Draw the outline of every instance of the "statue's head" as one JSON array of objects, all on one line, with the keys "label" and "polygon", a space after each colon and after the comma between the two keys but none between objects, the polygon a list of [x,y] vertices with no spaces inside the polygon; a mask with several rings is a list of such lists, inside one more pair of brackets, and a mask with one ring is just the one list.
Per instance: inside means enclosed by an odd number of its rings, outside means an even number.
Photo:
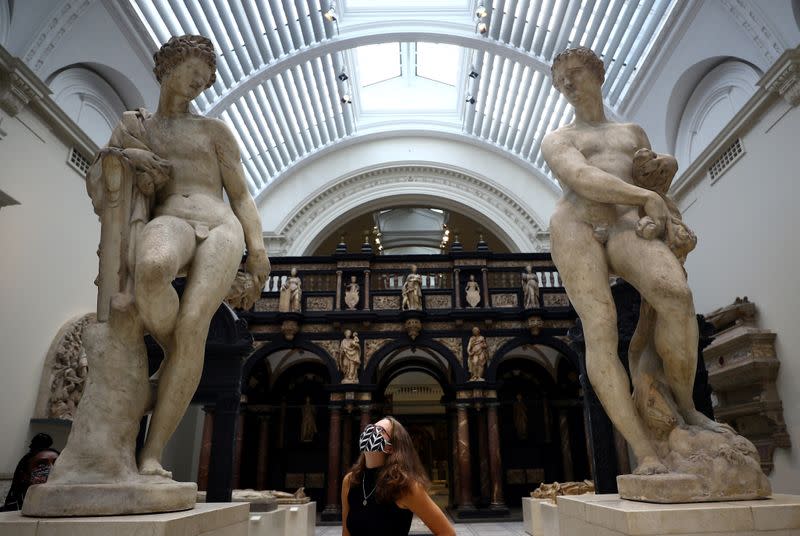
[{"label": "statue's head", "polygon": [[411,273],[416,273],[417,271],[417,266],[414,264],[413,263],[410,267]]},{"label": "statue's head", "polygon": [[351,330],[347,329],[344,333],[345,338],[351,338],[352,333]]},{"label": "statue's head", "polygon": [[291,276],[295,277],[297,275],[297,271],[296,267],[292,267],[290,272]]},{"label": "statue's head", "polygon": [[351,281],[352,283],[356,283],[357,281],[357,277],[355,276],[351,276]]},{"label": "statue's head", "polygon": [[154,71],[157,81],[163,86],[168,83],[175,89],[189,88],[192,99],[202,91],[212,86],[216,79],[216,56],[213,45],[210,39],[197,35],[172,36],[153,56],[155,64]]},{"label": "statue's head", "polygon": [[470,275],[470,276],[469,280],[471,281],[475,281],[475,277],[474,275]]},{"label": "statue's head", "polygon": [[532,271],[532,265],[526,265],[525,268],[526,272],[531,273]]},{"label": "statue's head", "polygon": [[480,331],[478,327],[473,327],[472,330],[472,334],[477,336],[478,335],[480,334]]},{"label": "statue's head", "polygon": [[591,49],[584,47],[577,47],[568,49],[560,53],[554,58],[551,69],[552,81],[554,87],[566,97],[568,101],[572,104],[581,99],[583,92],[588,91],[598,92],[604,81],[605,69],[603,62]]}]

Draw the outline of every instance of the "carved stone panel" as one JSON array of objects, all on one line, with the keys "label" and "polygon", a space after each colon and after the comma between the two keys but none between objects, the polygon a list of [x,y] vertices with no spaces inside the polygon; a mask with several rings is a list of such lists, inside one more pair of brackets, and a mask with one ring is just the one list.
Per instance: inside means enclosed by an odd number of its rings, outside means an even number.
[{"label": "carved stone panel", "polygon": [[315,296],[307,298],[306,303],[306,311],[332,311],[334,303],[334,298],[329,296]]},{"label": "carved stone panel", "polygon": [[452,299],[450,295],[426,295],[425,298],[425,304],[427,309],[452,309]]},{"label": "carved stone panel", "polygon": [[545,308],[550,307],[569,307],[569,300],[566,294],[559,293],[555,294],[551,293],[546,293],[542,295],[543,300],[543,304]]},{"label": "carved stone panel", "polygon": [[373,296],[373,310],[396,310],[400,308],[400,296]]},{"label": "carved stone panel", "polygon": [[500,294],[492,294],[491,299],[492,307],[499,308],[518,307],[518,298],[517,294],[507,293],[502,293]]},{"label": "carved stone panel", "polygon": [[312,342],[321,348],[326,351],[331,358],[336,362],[339,351],[340,343],[338,340],[313,340]]},{"label": "carved stone panel", "polygon": [[365,341],[364,346],[364,365],[365,367],[373,355],[384,345],[393,339],[384,338],[382,339],[369,339]]},{"label": "carved stone panel", "polygon": [[489,358],[490,361],[494,359],[496,353],[499,348],[509,341],[513,339],[513,337],[486,337],[487,344],[488,348]]},{"label": "carved stone panel", "polygon": [[254,309],[255,312],[264,312],[277,311],[279,302],[278,298],[262,298],[256,301]]},{"label": "carved stone panel", "polygon": [[463,366],[462,344],[462,340],[460,338],[450,337],[445,338],[435,338],[434,340],[442,344],[448,348],[454,355],[461,365]]}]

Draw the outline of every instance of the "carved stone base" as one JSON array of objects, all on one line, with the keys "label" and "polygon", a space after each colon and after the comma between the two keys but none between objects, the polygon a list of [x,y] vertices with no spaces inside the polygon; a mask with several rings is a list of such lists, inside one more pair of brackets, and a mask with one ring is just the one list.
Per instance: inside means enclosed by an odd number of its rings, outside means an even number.
[{"label": "carved stone base", "polygon": [[630,500],[665,504],[674,503],[713,502],[720,501],[758,499],[762,497],[754,492],[748,495],[743,494],[736,496],[709,495],[705,492],[702,480],[699,476],[687,474],[668,473],[657,475],[621,475],[617,477],[617,484],[621,498]]},{"label": "carved stone base", "polygon": [[63,517],[100,516],[171,512],[188,510],[194,507],[197,493],[196,483],[183,483],[167,481],[158,485],[150,482],[142,483],[98,484],[71,484],[37,485],[30,488],[26,496],[22,515],[34,517]]}]

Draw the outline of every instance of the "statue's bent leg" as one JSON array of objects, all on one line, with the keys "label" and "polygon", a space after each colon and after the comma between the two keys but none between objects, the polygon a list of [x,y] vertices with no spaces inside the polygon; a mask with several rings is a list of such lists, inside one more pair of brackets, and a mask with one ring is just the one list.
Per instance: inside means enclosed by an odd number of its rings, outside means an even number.
[{"label": "statue's bent leg", "polygon": [[663,361],[664,372],[681,413],[688,424],[698,424],[715,430],[718,425],[695,409],[692,395],[698,355],[698,327],[692,297],[683,268],[677,258],[661,240],[646,240],[636,236],[632,229],[610,237],[607,247],[615,271],[634,286],[656,311],[656,320],[654,332],[654,343],[656,351]]},{"label": "statue's bent leg", "polygon": [[147,330],[159,343],[167,355],[171,350],[171,338],[178,317],[179,301],[177,294],[172,286],[172,282],[181,269],[192,259],[195,247],[194,231],[188,223],[181,219],[171,216],[160,216],[147,223],[136,248],[135,283],[134,291],[137,309]]},{"label": "statue's bent leg", "polygon": [[244,250],[244,241],[239,221],[223,224],[211,230],[208,237],[198,245],[181,301],[174,334],[174,351],[162,365],[159,380],[157,401],[149,427],[148,436],[140,457],[139,469],[142,474],[168,474],[161,466],[160,462],[163,449],[182,418],[196,390],[202,372],[205,345],[211,318],[228,292],[233,281]]},{"label": "statue's bent leg", "polygon": [[647,474],[668,472],[666,468],[659,460],[642,422],[633,404],[628,375],[619,359],[616,308],[609,286],[607,262],[603,247],[594,239],[592,229],[584,223],[570,221],[558,222],[552,221],[551,225],[552,241],[552,255],[571,302],[581,318],[586,346],[586,367],[590,382],[611,420],[630,445],[638,461],[636,474]]}]

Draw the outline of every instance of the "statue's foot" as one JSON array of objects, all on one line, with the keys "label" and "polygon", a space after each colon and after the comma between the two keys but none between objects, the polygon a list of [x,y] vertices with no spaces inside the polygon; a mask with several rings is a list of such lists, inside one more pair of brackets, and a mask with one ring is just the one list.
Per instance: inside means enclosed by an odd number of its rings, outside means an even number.
[{"label": "statue's foot", "polygon": [[648,475],[669,473],[668,468],[655,456],[644,456],[633,472],[636,475]]},{"label": "statue's foot", "polygon": [[735,430],[727,424],[717,422],[709,418],[705,415],[695,409],[691,409],[682,413],[687,424],[697,426],[709,431],[720,433],[730,432],[736,434]]},{"label": "statue's foot", "polygon": [[149,475],[160,476],[172,479],[172,473],[164,469],[160,463],[155,459],[150,458],[148,459],[142,459],[139,465],[139,473],[143,475]]}]

